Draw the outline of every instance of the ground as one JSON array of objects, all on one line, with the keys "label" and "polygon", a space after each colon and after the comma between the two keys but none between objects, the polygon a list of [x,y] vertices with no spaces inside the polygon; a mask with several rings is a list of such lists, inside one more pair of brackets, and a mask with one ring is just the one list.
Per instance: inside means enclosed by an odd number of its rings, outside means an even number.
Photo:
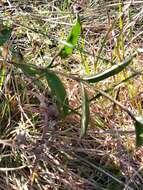
[{"label": "ground", "polygon": [[[101,190],[110,190],[114,189],[121,190],[143,190],[142,156],[143,152],[142,145],[142,136],[138,136],[138,127],[142,128],[143,88],[142,82],[143,78],[142,65],[143,65],[142,56],[142,25],[143,21],[142,14],[142,1],[94,1],[96,0],[74,2],[70,0],[32,1],[6,1],[2,0],[0,4],[1,18],[0,35],[3,36],[8,33],[7,28],[12,29],[9,39],[4,43],[0,39],[1,49],[0,65],[1,71],[0,86],[1,90],[0,101],[0,190],[10,189],[11,190],[51,190]],[[76,23],[77,15],[79,15],[81,31],[77,39],[74,49],[70,54],[63,58],[60,53],[66,47],[70,47],[64,42],[66,41]],[[81,80],[88,77],[93,76],[108,69],[126,62],[130,59],[129,64],[120,73],[112,72],[111,76],[93,83]],[[140,116],[139,124],[136,123],[136,116]],[[68,100],[68,106],[63,103]],[[5,34],[2,32],[6,27]],[[52,62],[52,67],[48,65]],[[89,117],[88,107],[90,112]]]}]

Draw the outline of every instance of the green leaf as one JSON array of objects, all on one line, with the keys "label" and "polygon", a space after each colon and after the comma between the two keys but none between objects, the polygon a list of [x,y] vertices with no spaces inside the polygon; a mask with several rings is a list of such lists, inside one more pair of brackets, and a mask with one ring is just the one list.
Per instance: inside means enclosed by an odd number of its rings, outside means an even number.
[{"label": "green leaf", "polygon": [[26,76],[35,77],[37,76],[37,74],[41,75],[41,71],[38,71],[38,69],[35,65],[29,64],[24,63],[26,64],[22,64],[14,63],[14,67],[15,66],[23,71],[23,72]]},{"label": "green leaf", "polygon": [[[21,69],[26,76],[35,77],[39,76],[40,78],[45,77],[48,83],[52,93],[55,98],[56,98],[60,113],[62,113],[63,116],[66,116],[68,113],[69,108],[68,107],[68,100],[66,91],[61,81],[58,77],[54,72],[50,71],[47,69],[41,69],[36,66],[37,65],[29,64],[22,64],[14,63],[15,66]],[[35,83],[38,87],[39,84],[36,80]]]},{"label": "green leaf", "polygon": [[81,87],[82,99],[82,112],[81,123],[81,127],[80,138],[83,138],[86,134],[87,128],[88,130],[89,118],[90,113],[89,108],[89,102],[87,93],[85,88],[84,87],[83,83],[81,83]]},{"label": "green leaf", "polygon": [[66,91],[61,81],[55,73],[47,70],[45,72],[45,76],[49,85],[49,86],[51,89],[52,94],[56,97],[57,102],[60,113],[62,113],[63,116],[66,116],[68,113],[68,100]]},{"label": "green leaf", "polygon": [[16,67],[22,70],[23,72],[26,76],[35,77],[38,75],[42,76],[41,75],[42,72],[36,65],[32,64],[26,64],[23,56],[20,51],[21,50],[16,50],[18,51],[12,52],[11,51],[12,57],[11,59],[15,67]]},{"label": "green leaf", "polygon": [[140,116],[136,116],[135,118],[134,127],[135,125],[136,137],[136,146],[138,147],[142,145],[143,145],[143,116],[139,115]]},{"label": "green leaf", "polygon": [[66,43],[68,44],[65,44],[63,48],[61,50],[59,54],[61,57],[61,58],[65,58],[70,55],[72,54],[74,46],[77,44],[81,31],[81,26],[79,17],[78,17],[74,26],[73,26],[69,35],[67,38]]},{"label": "green leaf", "polygon": [[5,28],[1,30],[0,31],[0,46],[1,46],[10,39],[12,31],[12,29],[10,28]]},{"label": "green leaf", "polygon": [[[14,63],[14,67],[15,66],[20,69],[21,69],[25,76],[30,77],[39,77],[41,80],[44,76],[45,78],[45,72],[44,74],[41,70],[40,71],[36,65],[23,63],[22,64]],[[34,80],[33,82],[40,90],[43,86],[43,85],[42,81],[38,79],[39,80]]]},{"label": "green leaf", "polygon": [[122,62],[121,64],[115,65],[108,69],[104,71],[94,75],[82,78],[84,79],[82,80],[92,83],[98,82],[110,77],[115,75],[119,73],[123,70],[132,62],[133,56],[129,58]]}]

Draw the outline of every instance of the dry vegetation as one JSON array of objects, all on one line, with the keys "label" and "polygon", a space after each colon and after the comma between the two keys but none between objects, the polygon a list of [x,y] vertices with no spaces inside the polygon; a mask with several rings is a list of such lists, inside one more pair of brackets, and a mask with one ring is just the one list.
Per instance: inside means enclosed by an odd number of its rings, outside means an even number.
[{"label": "dry vegetation", "polygon": [[[4,60],[6,63],[6,74],[4,81],[0,81],[2,84],[0,98],[0,190],[72,190],[143,190],[143,158],[142,160],[143,151],[142,147],[136,147],[134,122],[128,113],[118,105],[118,101],[134,114],[142,114],[143,104],[143,96],[142,47],[143,1],[116,1],[94,0],[86,1],[78,4],[82,9],[79,14],[82,27],[81,35],[78,42],[78,46],[71,55],[64,59],[57,55],[65,40],[70,32],[76,17],[76,13],[72,10],[75,6],[75,2],[71,0],[56,0],[15,1],[1,0],[0,5],[1,19],[6,27],[12,27],[12,34],[8,42],[1,47],[0,68]],[[85,76],[105,70],[115,64],[121,63],[125,59],[136,53],[131,64],[119,74],[94,84],[85,84],[89,100],[90,108],[90,119],[87,133],[84,138],[80,138],[82,107],[81,90],[79,82],[73,77]],[[41,68],[45,67],[52,61],[54,66],[52,69],[60,78],[64,85],[68,95],[70,112],[68,116],[63,117],[58,109],[56,97],[52,96],[47,80],[40,77],[30,76],[25,72],[15,66],[15,61],[27,65],[33,64]],[[24,58],[21,58],[20,51]]]}]

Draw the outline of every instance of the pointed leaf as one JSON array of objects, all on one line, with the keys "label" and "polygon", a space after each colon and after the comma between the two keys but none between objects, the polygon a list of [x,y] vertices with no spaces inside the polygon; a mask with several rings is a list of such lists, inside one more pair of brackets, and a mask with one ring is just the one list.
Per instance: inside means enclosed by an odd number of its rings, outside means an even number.
[{"label": "pointed leaf", "polygon": [[[22,64],[14,63],[14,67],[15,66],[20,69],[21,69],[25,76],[30,77],[40,77],[41,79],[46,75],[40,70],[39,69],[36,65],[23,63]],[[40,90],[43,86],[43,84],[41,80],[35,80],[33,81],[36,86],[38,86],[38,87]]]},{"label": "pointed leaf", "polygon": [[75,24],[72,28],[70,33],[66,41],[67,45],[66,43],[65,45],[61,50],[59,54],[61,57],[61,58],[65,58],[70,55],[72,54],[74,46],[77,44],[81,31],[81,26],[79,17],[78,17]]},{"label": "pointed leaf", "polygon": [[141,115],[135,117],[134,127],[135,125],[136,137],[136,146],[138,147],[142,145],[143,145],[143,116],[139,116]]},{"label": "pointed leaf", "polygon": [[89,102],[87,93],[85,88],[84,87],[83,83],[81,83],[81,87],[82,99],[82,112],[81,123],[81,127],[80,138],[83,138],[86,134],[87,128],[88,130],[89,118],[90,113],[89,108]]},{"label": "pointed leaf", "polygon": [[98,82],[110,77],[115,75],[117,74],[126,68],[132,61],[133,57],[131,57],[129,58],[122,63],[118,65],[115,65],[108,69],[95,75],[90,76],[86,77],[85,77],[82,79],[88,82],[93,83]]},{"label": "pointed leaf", "polygon": [[11,52],[12,56],[12,57],[11,59],[15,67],[16,67],[22,70],[23,72],[26,76],[35,77],[38,75],[40,75],[41,77],[42,71],[36,66],[38,65],[32,64],[28,64],[26,63],[22,54],[19,50],[15,52]]},{"label": "pointed leaf", "polygon": [[19,64],[15,63],[14,65],[18,68],[21,69],[26,76],[35,77],[36,77],[36,75],[41,73],[42,72],[37,70],[39,69],[34,65],[30,64],[31,65],[27,64]]},{"label": "pointed leaf", "polygon": [[55,73],[47,70],[46,69],[45,76],[46,78],[52,93],[56,98],[60,113],[62,113],[63,116],[66,116],[68,113],[68,103],[67,94],[65,89],[61,81],[56,74],[53,74]]},{"label": "pointed leaf", "polygon": [[[60,113],[62,113],[64,117],[65,116],[68,114],[68,103],[67,94],[65,89],[61,81],[55,73],[46,69],[44,69],[42,70],[35,65],[31,64],[19,64],[15,63],[14,65],[22,70],[25,75],[28,76],[34,77],[39,76],[41,79],[43,76],[46,77],[48,83],[52,93],[55,98],[56,98]],[[35,83],[37,85],[39,85],[39,82],[38,84],[36,80]]]}]

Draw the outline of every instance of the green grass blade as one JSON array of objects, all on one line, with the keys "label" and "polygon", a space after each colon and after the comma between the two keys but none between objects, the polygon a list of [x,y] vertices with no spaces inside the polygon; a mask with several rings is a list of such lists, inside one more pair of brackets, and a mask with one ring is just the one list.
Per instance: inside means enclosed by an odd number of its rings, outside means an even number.
[{"label": "green grass blade", "polygon": [[120,30],[119,41],[119,48],[121,48],[122,52],[122,60],[123,60],[125,53],[124,41],[123,28],[123,23],[124,25],[123,20],[124,20],[123,17],[123,4],[121,0],[119,2],[119,16],[120,14],[119,21],[119,26]]},{"label": "green grass blade", "polygon": [[6,73],[6,68],[4,60],[1,65],[0,78],[0,92],[2,89],[3,83],[5,79]]},{"label": "green grass blade", "polygon": [[[81,59],[85,69],[85,71],[87,75],[90,75],[90,68],[88,60],[88,56],[86,55],[84,55],[86,54],[80,51]],[[82,35],[82,44],[81,42],[82,46],[82,49],[86,48],[85,47],[85,40],[83,36],[83,33]]]},{"label": "green grass blade", "polygon": [[98,82],[110,77],[115,75],[119,73],[123,70],[132,62],[133,56],[129,58],[124,61],[120,64],[119,65],[115,65],[108,69],[95,75],[94,75],[88,77],[84,77],[83,80],[88,82],[93,83]]},{"label": "green grass blade", "polygon": [[88,128],[89,122],[89,117],[90,113],[89,108],[89,102],[87,93],[85,88],[84,87],[83,83],[81,83],[81,87],[82,99],[82,112],[81,123],[81,127],[80,138],[83,138],[86,134]]}]

